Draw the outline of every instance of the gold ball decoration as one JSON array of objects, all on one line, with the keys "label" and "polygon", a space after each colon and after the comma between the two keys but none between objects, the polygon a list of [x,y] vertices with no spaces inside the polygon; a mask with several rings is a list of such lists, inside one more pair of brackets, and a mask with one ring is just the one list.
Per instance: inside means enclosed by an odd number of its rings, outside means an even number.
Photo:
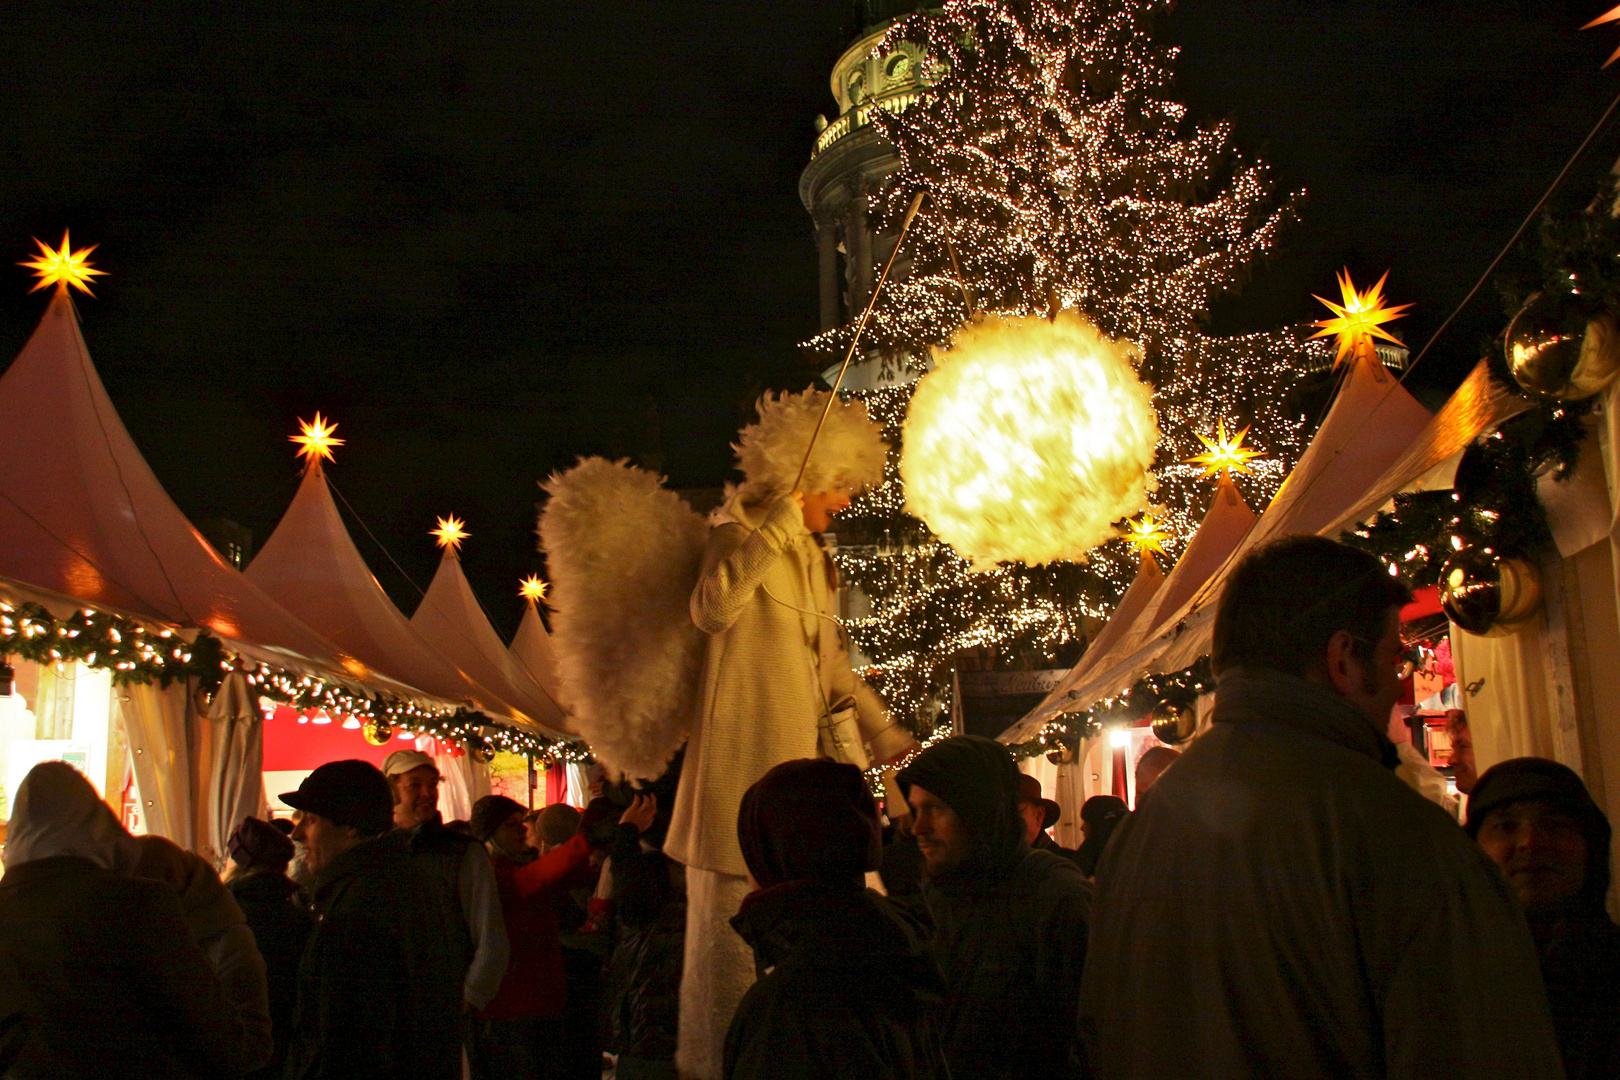
[{"label": "gold ball decoration", "polygon": [[1508,326],[1505,348],[1506,358],[1515,379],[1524,390],[1544,398],[1572,400],[1589,397],[1606,387],[1620,370],[1620,327],[1613,315],[1588,298],[1575,293],[1534,293]]},{"label": "gold ball decoration", "polygon": [[1440,582],[1442,607],[1450,621],[1464,631],[1477,636],[1506,636],[1515,633],[1535,612],[1540,600],[1539,575],[1533,566],[1522,559],[1497,557],[1486,549],[1467,548],[1454,554],[1442,568]]},{"label": "gold ball decoration", "polygon": [[481,764],[487,764],[492,760],[494,753],[491,747],[484,744],[468,741],[465,746],[467,754],[474,762]]},{"label": "gold ball decoration", "polygon": [[394,729],[392,725],[373,717],[365,720],[362,725],[362,733],[366,740],[373,745],[381,746],[387,745],[394,735]]},{"label": "gold ball decoration", "polygon": [[1154,735],[1160,742],[1173,746],[1190,739],[1195,732],[1197,720],[1195,708],[1191,704],[1184,705],[1162,699],[1154,708],[1151,714],[1151,728]]},{"label": "gold ball decoration", "polygon": [[1067,745],[1060,745],[1047,752],[1046,757],[1049,762],[1059,766],[1073,763],[1076,759],[1076,749]]}]

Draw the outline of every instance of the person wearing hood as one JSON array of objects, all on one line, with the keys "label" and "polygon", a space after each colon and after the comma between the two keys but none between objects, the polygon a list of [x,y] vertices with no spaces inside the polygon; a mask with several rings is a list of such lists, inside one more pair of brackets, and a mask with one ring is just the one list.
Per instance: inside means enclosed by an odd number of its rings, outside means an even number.
[{"label": "person wearing hood", "polygon": [[298,813],[292,839],[305,847],[316,923],[300,964],[293,1034],[286,1065],[286,1080],[392,1080],[406,1076],[428,1080],[457,1080],[462,1075],[461,1014],[466,963],[460,940],[447,932],[452,916],[440,891],[414,859],[406,832],[393,829],[394,799],[388,781],[375,766],[360,760],[342,760],[321,765],[280,799]]},{"label": "person wearing hood", "polygon": [[820,755],[865,766],[901,758],[916,745],[906,728],[891,718],[879,697],[854,674],[836,608],[837,573],[819,538],[855,492],[881,481],[887,449],[862,403],[835,401],[828,392],[809,390],[799,394],[765,395],[758,402],[759,421],[742,430],[735,448],[746,481],[714,516],[690,604],[691,621],[706,635],[701,664],[701,697],[692,726],[665,851],[687,868],[688,912],[677,1061],[684,1075],[710,1080],[719,1076],[723,1041],[736,1005],[753,979],[751,957],[728,923],[749,888],[734,825],[745,790],[780,762]]},{"label": "person wearing hood", "polygon": [[228,838],[227,849],[235,871],[225,884],[240,907],[266,966],[274,1051],[271,1060],[253,1077],[265,1080],[279,1080],[282,1074],[293,1022],[298,967],[313,925],[309,913],[294,900],[298,887],[286,874],[296,847],[284,832],[265,821],[247,816]]},{"label": "person wearing hood", "polygon": [[147,835],[136,838],[137,858],[132,874],[168,884],[180,897],[182,909],[195,940],[209,958],[227,999],[237,1008],[252,1039],[253,1072],[272,1058],[275,1045],[269,1001],[266,964],[243,912],[210,863],[162,836]]},{"label": "person wearing hood", "polygon": [[1539,758],[1518,758],[1496,764],[1479,777],[1468,804],[1466,830],[1507,876],[1525,911],[1536,946],[1553,1022],[1569,1080],[1620,1076],[1620,932],[1604,907],[1610,883],[1611,826],[1578,775],[1562,764]]},{"label": "person wearing hood", "polygon": [[1387,735],[1388,718],[1401,693],[1399,612],[1412,595],[1373,555],[1315,536],[1292,536],[1255,548],[1239,561],[1224,584],[1214,621],[1211,662],[1218,681],[1211,728],[1195,740],[1116,830],[1100,862],[1080,1011],[1091,1066],[1099,1080],[1334,1076],[1350,1080],[1468,1077],[1472,1080],[1550,1080],[1563,1075],[1529,932],[1501,877],[1450,816],[1396,778],[1397,754]]},{"label": "person wearing hood", "polygon": [[924,899],[934,926],[932,949],[948,988],[942,1042],[951,1076],[976,1078],[1075,1077],[1083,1074],[1083,1059],[1076,1028],[1076,1006],[1085,958],[1091,889],[1074,862],[1025,843],[1026,824],[1019,808],[1019,773],[1007,749],[990,739],[970,735],[949,738],[922,751],[896,777],[912,808],[914,833],[924,858]]},{"label": "person wearing hood", "polygon": [[131,874],[140,854],[136,843],[83,776],[64,762],[46,762],[32,768],[16,792],[4,855],[5,875],[0,880],[0,1075],[19,1078],[76,1077],[169,1078],[238,1076],[261,1064],[267,1051],[226,995],[183,910],[180,897],[168,885]]},{"label": "person wearing hood", "polygon": [[859,768],[819,758],[778,764],[744,794],[738,817],[739,841],[754,888],[731,923],[752,949],[761,976],[739,1004],[727,1035],[724,1057],[724,1080],[946,1080],[949,1076],[939,1043],[945,987],[937,968],[915,941],[899,914],[864,884],[864,873],[876,869],[883,853],[877,807]]}]

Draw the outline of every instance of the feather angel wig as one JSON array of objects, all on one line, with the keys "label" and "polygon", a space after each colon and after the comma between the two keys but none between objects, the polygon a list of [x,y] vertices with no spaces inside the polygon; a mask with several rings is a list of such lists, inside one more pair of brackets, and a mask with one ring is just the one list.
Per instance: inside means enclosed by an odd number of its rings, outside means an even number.
[{"label": "feather angel wig", "polygon": [[[830,393],[809,388],[801,393],[764,394],[757,403],[758,421],[742,430],[734,447],[739,466],[746,477],[745,490],[758,499],[788,494]],[[811,494],[830,490],[841,483],[856,493],[882,481],[888,448],[878,424],[871,420],[864,403],[857,401],[835,401],[819,434],[798,490]]]}]

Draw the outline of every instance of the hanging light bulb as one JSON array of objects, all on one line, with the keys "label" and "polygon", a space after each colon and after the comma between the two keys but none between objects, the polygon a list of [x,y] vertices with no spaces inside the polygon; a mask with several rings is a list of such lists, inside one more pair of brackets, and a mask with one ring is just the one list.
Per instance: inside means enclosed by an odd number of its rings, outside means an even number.
[{"label": "hanging light bulb", "polygon": [[361,723],[354,715],[350,714],[345,717],[342,726],[346,729],[357,730],[361,728]]},{"label": "hanging light bulb", "polygon": [[325,710],[319,710],[311,719],[311,723],[318,725],[329,725],[332,721],[330,716]]}]

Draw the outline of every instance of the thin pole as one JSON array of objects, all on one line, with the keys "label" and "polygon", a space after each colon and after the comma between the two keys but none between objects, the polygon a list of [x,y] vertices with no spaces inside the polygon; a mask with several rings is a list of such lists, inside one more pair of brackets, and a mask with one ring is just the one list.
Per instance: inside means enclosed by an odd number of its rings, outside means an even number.
[{"label": "thin pole", "polygon": [[953,246],[948,236],[943,233],[941,235],[962,295],[968,316],[971,321],[975,315],[975,303],[963,273]]},{"label": "thin pole", "polygon": [[888,278],[910,228],[924,200],[927,191],[919,191],[912,201],[903,220],[902,227],[880,277],[858,321],[836,379],[814,431],[790,490],[797,491],[807,468],[808,462],[852,359],[861,335],[884,285]]}]

